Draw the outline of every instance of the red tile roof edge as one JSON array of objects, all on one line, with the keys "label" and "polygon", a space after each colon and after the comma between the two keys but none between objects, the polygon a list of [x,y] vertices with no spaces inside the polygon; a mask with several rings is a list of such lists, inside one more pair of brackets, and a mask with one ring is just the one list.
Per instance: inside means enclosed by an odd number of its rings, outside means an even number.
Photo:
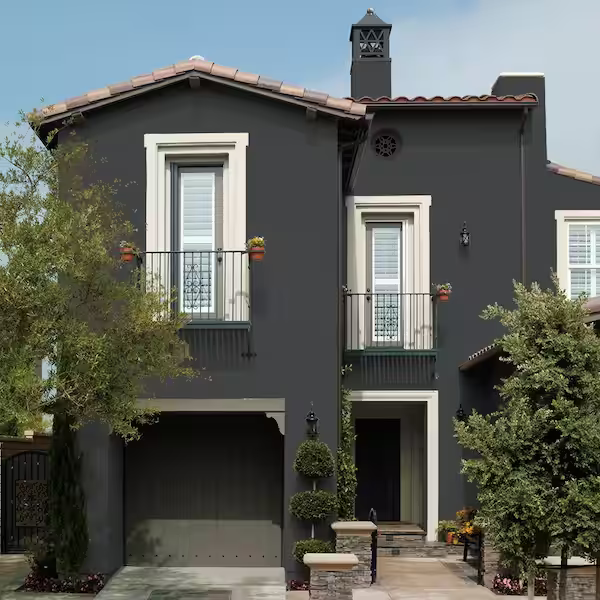
[{"label": "red tile roof edge", "polygon": [[391,98],[386,96],[377,98],[365,97],[352,100],[362,104],[396,104],[406,105],[425,104],[429,105],[434,104],[458,104],[462,105],[467,104],[538,104],[538,97],[534,94],[524,94],[515,96],[472,95],[464,96],[447,96],[449,97],[437,96],[430,97],[420,96],[412,97],[400,96]]},{"label": "red tile roof edge", "polygon": [[91,108],[100,103],[104,104],[117,99],[124,94],[143,90],[166,80],[179,78],[183,75],[197,73],[241,84],[251,90],[271,92],[285,100],[286,98],[293,99],[332,111],[346,114],[358,119],[366,114],[366,106],[351,99],[334,97],[322,92],[311,91],[303,87],[289,84],[259,75],[243,72],[235,68],[222,66],[209,61],[193,59],[155,70],[151,73],[133,77],[127,81],[103,87],[64,101],[35,110],[33,114],[41,112],[44,120],[53,120],[76,109]]},{"label": "red tile roof edge", "polygon": [[582,181],[596,185],[600,185],[600,176],[596,176],[591,174],[561,165],[550,162],[547,165],[547,169],[553,173]]}]

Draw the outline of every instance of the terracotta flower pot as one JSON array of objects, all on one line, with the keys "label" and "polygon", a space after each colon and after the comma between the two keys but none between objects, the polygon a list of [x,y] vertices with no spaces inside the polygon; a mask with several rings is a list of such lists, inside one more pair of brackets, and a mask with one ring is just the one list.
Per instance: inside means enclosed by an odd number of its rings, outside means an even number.
[{"label": "terracotta flower pot", "polygon": [[447,532],[446,535],[446,543],[448,544],[452,544],[454,541],[455,536],[454,532]]},{"label": "terracotta flower pot", "polygon": [[265,248],[263,247],[252,247],[248,250],[249,254],[250,260],[258,262],[263,261],[265,252]]},{"label": "terracotta flower pot", "polygon": [[440,302],[447,302],[449,299],[449,294],[450,293],[441,291],[437,294]]},{"label": "terracotta flower pot", "polygon": [[121,247],[120,250],[121,258],[122,262],[132,262],[134,258],[135,254],[134,253],[134,249],[130,247]]}]

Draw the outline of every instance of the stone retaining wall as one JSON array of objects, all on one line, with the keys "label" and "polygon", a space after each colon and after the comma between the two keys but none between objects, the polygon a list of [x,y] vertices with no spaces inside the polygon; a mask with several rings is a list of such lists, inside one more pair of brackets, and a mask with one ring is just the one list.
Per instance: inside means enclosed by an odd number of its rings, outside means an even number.
[{"label": "stone retaining wall", "polygon": [[[582,567],[582,568],[567,569],[566,594],[567,600],[595,600],[595,567]],[[560,569],[549,569],[547,573],[547,596],[548,600],[558,600],[559,596],[559,587]]]},{"label": "stone retaining wall", "polygon": [[359,563],[350,572],[353,578],[353,583],[355,588],[363,588],[371,586],[371,561],[372,557],[371,542],[371,536],[338,534],[336,538],[336,553],[349,553],[357,556]]}]

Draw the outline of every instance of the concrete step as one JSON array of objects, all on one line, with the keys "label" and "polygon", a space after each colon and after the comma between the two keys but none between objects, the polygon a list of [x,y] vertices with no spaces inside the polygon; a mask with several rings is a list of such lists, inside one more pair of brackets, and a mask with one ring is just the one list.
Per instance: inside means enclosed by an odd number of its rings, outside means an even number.
[{"label": "concrete step", "polygon": [[456,545],[451,545],[441,542],[425,542],[420,543],[402,543],[398,542],[393,546],[382,546],[378,544],[378,556],[396,556],[403,557],[424,558],[445,557],[451,555],[462,555],[464,547]]},{"label": "concrete step", "polygon": [[378,531],[378,545],[382,547],[397,547],[400,545],[407,545],[421,546],[425,543],[426,537],[425,533],[414,533],[394,532]]}]

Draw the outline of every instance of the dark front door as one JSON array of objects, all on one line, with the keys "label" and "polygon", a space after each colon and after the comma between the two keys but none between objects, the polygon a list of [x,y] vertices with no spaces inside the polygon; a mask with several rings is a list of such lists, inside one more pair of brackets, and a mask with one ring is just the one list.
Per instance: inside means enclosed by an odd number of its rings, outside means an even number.
[{"label": "dark front door", "polygon": [[127,445],[125,459],[126,523],[126,562],[131,566],[281,566],[281,546],[283,439],[274,420],[262,414],[167,414],[160,415],[158,423],[143,428],[141,439]]},{"label": "dark front door", "polygon": [[379,522],[400,521],[400,419],[356,419],[356,460],[358,484],[356,507],[356,515],[359,520],[367,519],[371,508],[375,508]]}]

